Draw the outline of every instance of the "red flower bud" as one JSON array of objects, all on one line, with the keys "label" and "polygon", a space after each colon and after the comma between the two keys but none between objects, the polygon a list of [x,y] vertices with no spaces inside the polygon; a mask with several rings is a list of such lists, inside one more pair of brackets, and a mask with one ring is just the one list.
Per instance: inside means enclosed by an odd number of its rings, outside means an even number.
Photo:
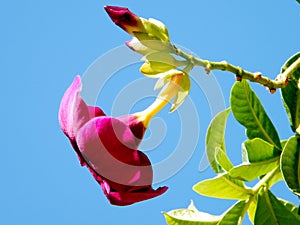
[{"label": "red flower bud", "polygon": [[105,6],[104,8],[114,23],[130,34],[134,36],[134,32],[145,32],[144,27],[140,17],[139,17],[131,12],[128,8],[119,7],[115,6]]}]

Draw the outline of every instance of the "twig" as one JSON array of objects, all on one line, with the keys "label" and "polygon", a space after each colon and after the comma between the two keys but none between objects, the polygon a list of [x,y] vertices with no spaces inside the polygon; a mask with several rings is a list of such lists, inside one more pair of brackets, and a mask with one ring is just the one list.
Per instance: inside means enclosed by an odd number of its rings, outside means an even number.
[{"label": "twig", "polygon": [[241,79],[246,79],[260,84],[267,87],[271,93],[275,92],[277,88],[283,88],[287,86],[289,79],[292,75],[300,66],[300,57],[286,69],[283,73],[278,75],[274,81],[269,78],[264,76],[259,72],[255,72],[253,73],[245,70],[240,67],[232,65],[225,61],[217,62],[213,62],[206,60],[201,59],[194,56],[186,53],[179,49],[173,44],[172,53],[183,58],[191,64],[197,66],[204,67],[208,75],[212,70],[217,70],[228,71],[236,75],[237,82],[243,80]]}]

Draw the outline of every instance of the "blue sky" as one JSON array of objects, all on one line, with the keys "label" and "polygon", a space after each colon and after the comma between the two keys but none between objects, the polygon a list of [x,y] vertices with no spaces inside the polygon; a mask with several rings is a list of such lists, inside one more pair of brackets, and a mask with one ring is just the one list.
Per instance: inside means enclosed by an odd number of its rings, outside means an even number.
[{"label": "blue sky", "polygon": [[[291,55],[299,51],[300,21],[300,6],[295,0],[265,1],[219,1],[215,0],[197,1],[188,0],[184,1],[110,1],[43,1],[31,0],[27,1],[1,1],[0,6],[1,33],[0,37],[2,84],[0,91],[2,104],[1,117],[2,128],[1,135],[2,148],[1,153],[0,175],[2,179],[0,187],[0,225],[15,225],[19,224],[38,225],[88,225],[107,224],[142,225],[165,224],[161,211],[186,207],[192,198],[200,210],[219,215],[234,202],[208,198],[198,195],[192,191],[191,187],[200,180],[214,176],[211,169],[199,170],[200,161],[204,152],[205,133],[213,113],[210,106],[222,109],[222,105],[211,102],[210,95],[202,89],[209,87],[211,83],[218,84],[227,107],[231,85],[235,82],[233,74],[216,71],[212,72],[213,81],[207,81],[202,70],[194,71],[193,76],[199,76],[200,81],[194,80],[189,100],[192,104],[184,103],[179,111],[169,115],[165,108],[151,124],[141,148],[145,150],[153,163],[158,164],[179,149],[180,137],[190,136],[190,143],[194,144],[192,148],[186,147],[191,156],[186,164],[181,163],[178,172],[154,185],[156,187],[166,185],[170,187],[167,193],[154,199],[126,207],[111,206],[104,196],[101,189],[86,169],[81,167],[70,145],[60,129],[57,118],[58,109],[62,95],[77,73],[89,77],[90,70],[101,56],[107,56],[109,51],[124,48],[124,43],[131,37],[114,25],[103,10],[104,5],[118,5],[128,7],[137,14],[145,18],[153,17],[162,21],[167,25],[172,41],[203,58],[215,61],[225,60],[251,71],[260,71],[273,79],[279,72],[280,67]],[[136,60],[134,64],[126,65],[106,79],[96,102],[106,113],[116,115],[143,109],[151,100],[156,93],[152,90],[153,80],[148,81],[145,89],[138,89],[138,80],[143,77],[138,71],[140,63]],[[292,135],[280,98],[279,91],[271,96],[261,85],[251,85],[260,97],[281,138],[285,139]],[[230,157],[235,164],[241,162],[240,145],[245,140],[244,129],[230,115],[228,123],[227,146]],[[272,189],[280,196],[298,204],[297,200],[288,190],[284,184],[279,184]],[[197,132],[189,131],[182,123],[194,124]],[[130,107],[121,105],[123,101],[128,99],[135,103]],[[96,72],[101,80],[106,72],[99,67]],[[111,60],[112,65],[116,64],[121,57],[116,57]],[[190,115],[189,108],[195,109],[195,114]],[[122,93],[131,93],[129,97]],[[148,95],[144,100],[142,94]],[[155,175],[159,181],[160,174]],[[175,169],[170,165],[167,169]],[[187,121],[182,117],[189,117]]]}]

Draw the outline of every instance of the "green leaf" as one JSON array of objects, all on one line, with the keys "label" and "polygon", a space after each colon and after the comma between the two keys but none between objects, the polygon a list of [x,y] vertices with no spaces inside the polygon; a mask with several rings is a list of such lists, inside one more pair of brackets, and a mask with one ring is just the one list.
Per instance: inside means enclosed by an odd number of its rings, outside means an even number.
[{"label": "green leaf", "polygon": [[232,199],[245,200],[249,198],[249,196],[253,194],[253,193],[252,189],[250,189],[244,186],[244,184],[240,181],[232,178],[227,174],[223,174],[211,179],[208,179],[200,182],[193,186],[193,190],[202,195],[211,197],[227,199]]},{"label": "green leaf", "polygon": [[190,205],[187,209],[182,209],[172,210],[166,213],[166,212],[163,213],[168,225],[236,225],[241,224],[246,205],[245,201],[240,201],[235,204],[223,214],[220,216],[216,216],[206,213],[200,212],[194,205],[192,201]]},{"label": "green leaf", "polygon": [[269,189],[275,184],[280,181],[284,179],[283,178],[282,174],[280,170],[277,170],[276,172],[268,182],[268,185]]},{"label": "green leaf", "polygon": [[216,163],[217,161],[218,165],[220,165],[222,169],[227,172],[231,170],[234,166],[233,165],[226,154],[224,150],[218,147],[216,147],[216,154],[215,159],[216,157]]},{"label": "green leaf", "polygon": [[163,213],[165,217],[166,221],[168,225],[216,225],[220,219],[220,217],[218,216],[210,215],[210,214],[198,211],[194,205],[192,201],[188,209],[182,209],[172,210],[168,212]]},{"label": "green leaf", "polygon": [[285,181],[290,189],[294,192],[300,196],[300,145],[298,141],[297,137],[291,137],[288,141],[283,150],[281,157],[281,163],[280,161],[282,173]]},{"label": "green leaf", "polygon": [[226,212],[225,213],[222,218],[218,224],[219,225],[238,225],[242,224],[242,220],[244,215],[243,214],[243,213],[245,209],[246,205],[245,201],[239,201]]},{"label": "green leaf", "polygon": [[278,167],[279,161],[279,157],[268,160],[254,163],[246,164],[242,164],[238,166],[235,167],[229,171],[229,175],[234,178],[246,181],[251,181],[263,175],[264,175]]},{"label": "green leaf", "polygon": [[249,139],[260,138],[270,143],[279,149],[281,149],[280,140],[274,126],[265,111],[260,101],[256,95],[251,89],[247,81],[245,80],[240,82],[236,82],[231,91],[231,98],[230,96],[231,107],[234,117],[244,126],[246,127],[246,133]]},{"label": "green leaf", "polygon": [[188,73],[187,75],[185,72],[180,81],[180,87],[178,93],[176,95],[171,107],[170,112],[172,112],[176,110],[184,101],[187,96],[188,96],[190,89],[190,79]]},{"label": "green leaf", "polygon": [[288,141],[289,140],[281,140],[281,146],[283,146],[283,148],[284,148],[286,144]]},{"label": "green leaf", "polygon": [[252,163],[264,161],[272,159],[275,157],[279,156],[281,152],[272,145],[269,143],[259,138],[255,138],[251,140],[246,140],[244,143],[245,148],[243,149],[247,151],[244,154],[248,155],[247,156],[248,161]]},{"label": "green leaf", "polygon": [[269,191],[262,191],[259,193],[257,207],[255,216],[255,220],[254,224],[257,225],[298,225],[300,224],[300,220],[287,208]]},{"label": "green leaf", "polygon": [[225,137],[225,130],[227,118],[229,114],[230,110],[230,108],[221,112],[217,115],[215,117],[211,122],[208,128],[206,135],[206,153],[210,164],[212,168],[216,173],[223,172],[222,168],[218,164],[216,161],[215,156],[216,156],[216,152],[219,148],[223,150],[226,154],[224,135]]},{"label": "green leaf", "polygon": [[257,202],[256,198],[252,198],[251,202],[249,203],[248,212],[247,210],[248,216],[249,218],[252,223],[254,224],[255,215],[257,206]]},{"label": "green leaf", "polygon": [[[292,75],[286,87],[281,89],[281,93],[284,104],[285,107],[289,118],[292,130],[295,132],[298,127],[300,123],[300,91],[299,86],[300,72],[300,68],[298,68]],[[282,73],[295,61],[300,57],[300,52],[294,55],[285,62],[281,69],[281,73]]]},{"label": "green leaf", "polygon": [[282,204],[291,212],[299,219],[300,219],[300,216],[298,215],[299,207],[298,207],[291,203],[285,200],[281,199],[279,199]]}]

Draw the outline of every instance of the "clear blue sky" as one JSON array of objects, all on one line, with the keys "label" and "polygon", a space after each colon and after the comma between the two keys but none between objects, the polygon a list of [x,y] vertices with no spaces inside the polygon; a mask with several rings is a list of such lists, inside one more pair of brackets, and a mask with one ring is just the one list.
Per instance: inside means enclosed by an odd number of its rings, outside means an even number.
[{"label": "clear blue sky", "polygon": [[[180,140],[180,129],[184,130],[184,136],[190,135],[190,142],[197,142],[192,151],[192,158],[177,173],[153,186],[166,185],[170,187],[167,193],[154,199],[126,207],[111,206],[104,196],[101,189],[86,169],[81,167],[70,145],[60,129],[57,118],[59,104],[64,91],[70,84],[76,74],[85,74],[90,65],[99,57],[111,50],[124,44],[130,37],[111,22],[103,9],[104,4],[127,6],[137,14],[146,18],[152,17],[163,21],[168,27],[172,41],[190,50],[199,56],[214,61],[225,60],[251,71],[260,71],[273,78],[279,73],[280,67],[286,59],[299,50],[300,24],[300,6],[295,0],[261,1],[218,1],[214,0],[198,1],[164,1],[160,0],[144,1],[115,0],[110,2],[97,0],[83,1],[44,1],[30,0],[26,1],[1,1],[0,6],[0,15],[1,33],[0,37],[1,93],[1,128],[0,201],[0,225],[90,225],[107,224],[142,225],[165,224],[161,211],[186,207],[192,198],[200,210],[219,215],[234,202],[213,199],[200,196],[193,192],[191,187],[200,180],[214,176],[211,168],[199,172],[199,164],[204,152],[205,132],[211,118],[210,101],[201,87],[210,87],[206,83],[193,81],[190,101],[195,104],[197,118],[185,113],[168,114],[166,108],[151,125],[141,149],[147,150],[149,157],[154,164],[161,162],[174,152]],[[151,99],[138,99],[143,97],[140,91],[133,92],[129,97],[119,94],[123,87],[128,87],[124,91],[135,90],[125,85],[133,84],[142,76],[138,71],[138,63],[121,69],[107,80],[96,103],[108,113],[116,115],[127,110],[122,107],[114,109],[115,99],[132,99],[136,104],[129,110],[142,109]],[[286,115],[282,108],[279,91],[271,96],[262,86],[253,85],[279,132],[281,138],[286,140],[291,134]],[[236,163],[241,162],[240,145],[245,140],[244,129],[234,121],[231,114],[228,124],[227,139],[227,148],[231,158]],[[227,106],[231,86],[235,81],[233,74],[215,71],[213,74],[220,86]],[[297,200],[287,189],[284,184],[279,184],[272,189],[280,196],[298,204]],[[189,134],[179,121],[184,121],[182,117],[189,117],[189,121],[198,128],[197,134]],[[153,80],[149,80],[149,89],[142,93],[155,94],[152,88]],[[205,75],[201,72],[192,74],[204,79]],[[97,72],[100,80],[103,73],[100,68]],[[181,110],[191,107],[184,103]]]}]

